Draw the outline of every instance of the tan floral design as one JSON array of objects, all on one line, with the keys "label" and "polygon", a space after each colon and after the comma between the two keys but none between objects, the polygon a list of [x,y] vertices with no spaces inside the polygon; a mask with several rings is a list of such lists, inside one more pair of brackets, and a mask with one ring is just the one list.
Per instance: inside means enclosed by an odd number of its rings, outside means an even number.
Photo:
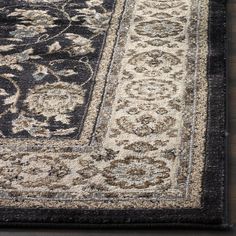
[{"label": "tan floral design", "polygon": [[[19,17],[19,19],[23,20],[24,24],[17,24],[16,26],[16,30],[9,33],[12,35],[18,38],[24,38],[33,37],[39,34],[45,33],[47,31],[46,28],[52,28],[55,26],[54,21],[58,18],[52,16],[48,14],[48,11],[44,10],[29,10],[17,9],[12,13],[8,15],[11,16]],[[27,24],[31,24],[29,26],[25,25]]]},{"label": "tan floral design", "polygon": [[33,118],[24,116],[23,114],[20,114],[19,117],[12,122],[13,127],[12,129],[13,133],[17,133],[22,131],[26,131],[34,137],[50,137],[50,131],[46,128],[44,127],[47,127],[47,123],[45,122],[40,122],[38,121]]},{"label": "tan floral design", "polygon": [[154,49],[154,50],[142,52],[143,53],[138,53],[134,55],[130,58],[129,63],[135,67],[136,72],[141,73],[147,73],[145,74],[151,77],[152,76],[156,74],[151,74],[155,71],[152,69],[158,69],[159,74],[161,72],[165,74],[171,71],[172,67],[177,65],[180,63],[180,59],[176,56],[171,53],[166,52],[156,49]]},{"label": "tan floral design", "polygon": [[31,90],[28,96],[25,101],[27,105],[29,110],[35,114],[42,115],[48,118],[53,117],[57,120],[65,123],[67,122],[66,115],[74,110],[76,106],[81,106],[84,102],[84,91],[80,86],[63,82],[54,83],[36,86],[35,88]]},{"label": "tan floral design", "polygon": [[57,183],[57,181],[65,176],[67,176],[70,170],[69,169],[63,162],[62,160],[56,159],[53,160],[51,156],[47,156],[45,153],[45,156],[41,157],[40,159],[36,157],[31,157],[28,159],[26,155],[21,161],[22,171],[18,178],[22,185],[26,187],[30,187],[32,188],[36,187],[45,186],[46,185],[50,187],[50,183],[53,188],[53,183]]},{"label": "tan floral design", "polygon": [[144,5],[149,7],[156,8],[163,10],[174,9],[179,7],[183,10],[186,10],[187,8],[187,4],[183,1],[176,0],[168,1],[162,0],[164,1],[158,1],[158,2],[155,0],[150,0],[149,2],[145,2]]},{"label": "tan floral design", "polygon": [[178,22],[174,22],[167,20],[151,20],[153,21],[139,23],[136,27],[135,29],[139,35],[147,35],[150,37],[154,37],[165,38],[171,36],[176,36],[180,34],[182,32],[183,28],[182,24]]},{"label": "tan floral design", "polygon": [[132,119],[127,116],[127,117],[124,116],[118,119],[117,120],[117,125],[118,125],[120,129],[127,133],[134,134],[140,137],[144,137],[155,134],[159,134],[170,129],[175,123],[177,121],[172,117],[168,116],[161,118],[161,120],[151,115],[145,114],[147,115],[142,115],[138,117],[133,121]]},{"label": "tan floral design", "polygon": [[108,183],[112,185],[118,186],[123,189],[130,189],[134,188],[139,189],[144,189],[150,186],[154,186],[159,187],[168,181],[170,169],[167,167],[165,162],[159,160],[155,160],[149,157],[145,157],[139,158],[130,156],[122,160],[118,160],[112,161],[110,166],[107,168],[105,168],[103,175],[105,176]]},{"label": "tan floral design", "polygon": [[19,174],[21,173],[22,169],[20,166],[14,163],[14,164],[12,163],[11,165],[0,167],[0,182],[1,188],[12,188],[12,182],[16,180],[17,179]]},{"label": "tan floral design", "polygon": [[101,6],[103,2],[103,0],[86,0],[86,4],[90,7]]},{"label": "tan floral design", "polygon": [[85,38],[79,35],[71,33],[67,33],[65,37],[66,38],[71,40],[72,42],[72,46],[67,50],[73,55],[85,55],[89,53],[94,52],[95,49],[94,49],[92,45],[91,40]]},{"label": "tan floral design", "polygon": [[13,70],[23,71],[23,68],[21,64],[21,63],[30,59],[34,58],[33,54],[32,56],[33,50],[32,48],[29,49],[25,50],[19,53],[15,53],[10,55],[4,55],[4,56],[0,54],[0,66],[3,67],[8,67]]},{"label": "tan floral design", "polygon": [[[174,94],[177,90],[176,86],[172,81],[158,80],[154,79],[156,78],[153,78],[149,79],[131,81],[127,86],[126,89],[127,94],[129,94],[131,98],[136,98],[148,101],[153,101],[159,98],[162,99],[170,97],[173,92]],[[151,104],[148,106],[152,106]]]},{"label": "tan floral design", "polygon": [[84,9],[86,10],[79,11],[79,13],[84,13],[86,14],[85,21],[83,24],[85,26],[89,28],[93,33],[98,34],[103,32],[106,31],[109,25],[110,15],[111,17],[110,13],[101,13],[97,12],[93,9],[88,10]]},{"label": "tan floral design", "polygon": [[[5,164],[3,165],[3,161],[0,162],[0,180],[1,186],[6,185],[13,187],[19,185],[30,188],[35,188],[43,186],[47,186],[50,187],[50,183],[52,188],[57,188],[53,184],[58,182],[61,179],[67,175],[70,171],[69,169],[62,160],[52,158],[52,156],[47,154],[43,155],[20,154],[15,156],[4,154],[4,158]],[[10,162],[13,165],[9,165]],[[5,165],[8,163],[8,166]]]}]

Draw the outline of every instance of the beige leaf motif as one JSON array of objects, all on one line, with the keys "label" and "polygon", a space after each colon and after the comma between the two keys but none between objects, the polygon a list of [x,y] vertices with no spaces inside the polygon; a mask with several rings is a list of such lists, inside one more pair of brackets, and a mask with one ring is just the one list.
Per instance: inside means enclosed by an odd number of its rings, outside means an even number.
[{"label": "beige leaf motif", "polygon": [[40,65],[38,66],[37,67],[37,71],[33,74],[37,75],[40,74],[47,75],[48,73],[48,68],[46,66]]},{"label": "beige leaf motif", "polygon": [[6,38],[6,40],[11,41],[17,42],[21,42],[22,40],[23,39],[13,38]]},{"label": "beige leaf motif", "polygon": [[11,96],[5,99],[5,100],[4,104],[7,105],[15,103],[17,99],[17,95],[12,95],[14,96]]},{"label": "beige leaf motif", "polygon": [[0,76],[2,76],[6,78],[11,78],[15,77],[15,75],[8,73],[4,73],[6,74],[0,74]]},{"label": "beige leaf motif", "polygon": [[34,56],[30,56],[30,59],[41,59],[43,58],[37,55],[32,55]]},{"label": "beige leaf motif", "polygon": [[67,77],[78,74],[74,71],[75,70],[69,69],[67,70],[62,70],[57,72],[57,74],[63,76]]},{"label": "beige leaf motif", "polygon": [[65,124],[69,124],[70,122],[70,116],[66,114],[57,114],[59,115],[55,116],[55,120],[58,121],[59,121]]},{"label": "beige leaf motif", "polygon": [[23,71],[23,67],[21,65],[15,64],[11,64],[13,65],[9,65],[10,68],[14,70]]},{"label": "beige leaf motif", "polygon": [[47,52],[51,53],[57,51],[61,49],[61,46],[59,42],[57,41],[52,44],[48,46],[49,51]]},{"label": "beige leaf motif", "polygon": [[0,52],[3,52],[11,50],[16,46],[14,44],[10,44],[8,45],[4,45],[0,46]]},{"label": "beige leaf motif", "polygon": [[29,48],[29,49],[23,51],[22,54],[27,55],[33,54],[34,51],[33,48]]},{"label": "beige leaf motif", "polygon": [[1,88],[0,89],[0,96],[5,96],[9,95],[6,91],[5,89]]},{"label": "beige leaf motif", "polygon": [[60,129],[53,132],[53,135],[59,135],[59,136],[63,135],[67,135],[72,133],[77,129],[75,128],[70,128],[68,129]]}]

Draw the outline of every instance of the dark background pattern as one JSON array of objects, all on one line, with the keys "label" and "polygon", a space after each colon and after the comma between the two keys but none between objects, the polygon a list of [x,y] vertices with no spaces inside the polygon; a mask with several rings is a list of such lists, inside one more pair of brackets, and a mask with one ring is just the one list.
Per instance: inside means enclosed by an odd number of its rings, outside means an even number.
[{"label": "dark background pattern", "polygon": [[[56,120],[52,117],[47,121],[50,125],[46,128],[52,132],[58,129],[67,129],[77,127],[77,130],[71,134],[63,136],[69,138],[78,138],[83,125],[95,81],[94,80],[99,63],[101,53],[106,37],[106,30],[97,33],[82,24],[85,22],[85,17],[80,16],[78,21],[73,21],[68,29],[69,22],[66,13],[72,18],[78,14],[75,10],[84,9],[88,9],[85,0],[75,0],[66,6],[63,13],[62,9],[42,3],[38,3],[34,6],[15,0],[5,0],[0,2],[0,8],[5,7],[0,12],[0,46],[13,44],[17,45],[11,50],[1,52],[1,56],[12,55],[16,55],[31,48],[34,50],[32,56],[39,56],[42,58],[25,60],[19,63],[23,69],[21,70],[12,70],[8,65],[0,67],[0,74],[7,74],[11,73],[17,76],[12,78],[20,89],[20,96],[16,104],[18,112],[8,112],[0,118],[0,130],[5,137],[14,138],[32,138],[26,130],[16,133],[12,132],[12,121],[18,118],[21,111],[27,112],[28,117],[32,117],[41,122],[46,121],[43,115],[30,114],[24,102],[30,89],[42,84],[51,83],[55,82],[58,76],[57,72],[64,70],[72,70],[76,73],[70,76],[59,75],[62,82],[71,83],[81,85],[85,92],[84,103],[82,106],[77,106],[74,111],[69,114],[71,116],[70,123],[66,124]],[[16,25],[26,26],[30,26],[32,23],[25,23],[21,16],[10,16],[16,9],[25,10],[48,11],[48,15],[55,18],[54,22],[55,26],[46,28],[47,32],[41,33],[31,37],[22,37],[22,42],[7,40],[17,33]],[[91,40],[94,51],[84,55],[68,53],[71,42],[64,35],[68,33],[75,34]],[[12,83],[0,76],[0,87],[12,96],[16,93],[16,89]],[[111,14],[114,6],[114,1],[105,0],[102,7],[92,8],[99,13],[106,13]],[[48,67],[51,71],[46,75],[38,75],[37,79],[33,75],[36,70],[36,65],[41,65],[41,67]],[[59,50],[54,53],[48,53],[48,47],[58,41],[64,50]],[[0,95],[0,115],[12,104],[4,105],[4,97]],[[47,39],[46,33],[49,35]]]}]

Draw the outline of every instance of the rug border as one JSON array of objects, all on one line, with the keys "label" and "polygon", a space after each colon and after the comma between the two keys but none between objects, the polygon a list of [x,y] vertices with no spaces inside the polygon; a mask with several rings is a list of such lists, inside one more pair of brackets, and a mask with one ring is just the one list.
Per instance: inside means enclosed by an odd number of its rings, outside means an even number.
[{"label": "rug border", "polygon": [[[205,169],[203,181],[205,191],[202,198],[203,207],[198,209],[182,209],[134,210],[95,210],[61,209],[0,208],[0,226],[41,227],[65,227],[96,228],[113,227],[117,228],[126,227],[158,227],[162,228],[165,227],[210,228],[228,228],[228,204],[227,175],[228,171],[226,130],[228,126],[226,114],[227,110],[226,98],[227,94],[226,58],[227,54],[226,45],[226,4],[227,0],[209,0],[209,29],[208,34],[209,38],[214,40],[208,40],[209,47],[207,77],[209,85],[207,139],[206,149],[207,151],[206,160],[208,164]],[[221,178],[219,178],[219,172],[211,171],[222,168]]]}]

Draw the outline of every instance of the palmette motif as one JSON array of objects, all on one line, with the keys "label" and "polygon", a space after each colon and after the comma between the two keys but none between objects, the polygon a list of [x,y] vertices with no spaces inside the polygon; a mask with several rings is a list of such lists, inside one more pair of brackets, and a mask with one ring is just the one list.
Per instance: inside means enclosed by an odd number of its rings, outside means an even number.
[{"label": "palmette motif", "polygon": [[[132,199],[142,199],[143,207],[188,206],[193,207],[200,204],[199,194],[201,178],[196,178],[196,186],[192,188],[190,179],[195,175],[194,163],[198,161],[201,169],[201,160],[190,161],[195,152],[191,143],[194,138],[194,129],[201,121],[196,113],[197,92],[204,92],[205,84],[199,84],[197,76],[204,78],[206,46],[206,37],[204,30],[207,15],[199,16],[199,11],[207,4],[207,0],[162,0],[158,1],[152,0],[120,0],[108,2],[104,0],[18,0],[16,5],[0,4],[0,14],[7,20],[17,22],[11,29],[3,27],[0,36],[0,101],[2,105],[0,117],[0,132],[2,139],[0,166],[0,186],[3,198],[15,197],[23,199],[31,198],[29,205],[54,206],[46,201],[71,201],[68,207],[122,207],[135,205]],[[201,137],[205,129],[200,127],[196,137]],[[199,140],[199,155],[203,152],[201,140]],[[193,188],[196,192],[191,200],[189,193]],[[204,109],[198,112],[204,121]],[[203,49],[200,55],[196,45]],[[17,155],[10,154],[9,150],[17,152]],[[11,140],[4,146],[5,140]]]}]

